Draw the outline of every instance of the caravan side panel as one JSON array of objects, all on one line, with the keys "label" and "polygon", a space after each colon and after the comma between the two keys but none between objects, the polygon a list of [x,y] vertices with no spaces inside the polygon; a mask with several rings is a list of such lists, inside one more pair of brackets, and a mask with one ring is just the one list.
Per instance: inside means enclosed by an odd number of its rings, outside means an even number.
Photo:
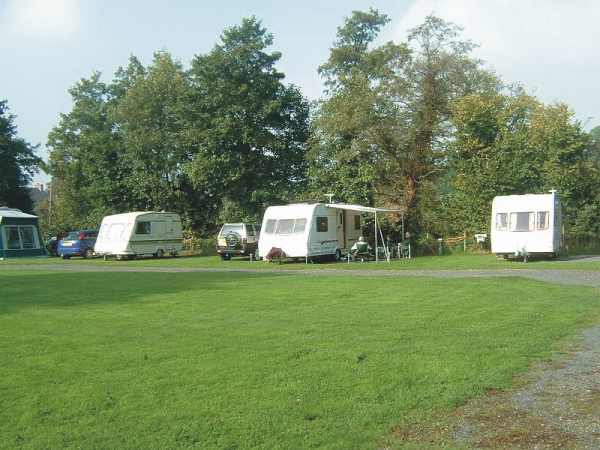
[{"label": "caravan side panel", "polygon": [[182,250],[182,244],[181,223],[178,215],[165,213],[148,213],[150,214],[139,215],[136,219],[135,227],[133,227],[128,249],[134,254],[139,255],[151,255],[156,254],[159,250],[166,254],[178,252]]}]

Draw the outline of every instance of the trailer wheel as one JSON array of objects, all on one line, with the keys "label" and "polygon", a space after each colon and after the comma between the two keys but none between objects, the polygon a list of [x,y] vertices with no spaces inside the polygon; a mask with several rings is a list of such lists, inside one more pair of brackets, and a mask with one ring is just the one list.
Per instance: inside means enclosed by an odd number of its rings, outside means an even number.
[{"label": "trailer wheel", "polygon": [[335,261],[340,261],[342,258],[342,254],[340,249],[336,249],[334,256]]},{"label": "trailer wheel", "polygon": [[158,249],[154,255],[156,259],[157,258],[159,259],[162,258],[164,255],[164,251],[162,249]]}]

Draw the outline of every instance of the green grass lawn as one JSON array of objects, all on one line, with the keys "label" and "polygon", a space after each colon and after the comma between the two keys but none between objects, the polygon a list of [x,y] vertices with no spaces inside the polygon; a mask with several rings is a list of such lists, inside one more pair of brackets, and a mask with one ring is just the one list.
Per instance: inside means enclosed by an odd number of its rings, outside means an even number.
[{"label": "green grass lawn", "polygon": [[301,449],[305,448],[360,449],[403,445],[392,438],[392,427],[426,421],[491,388],[506,388],[532,361],[552,356],[575,332],[600,317],[598,293],[590,288],[565,287],[520,279],[394,279],[335,277],[307,277],[280,274],[182,273],[58,273],[0,270],[0,448],[88,448]]},{"label": "green grass lawn", "polygon": [[0,269],[5,265],[23,264],[36,265],[52,263],[70,265],[82,264],[99,265],[110,265],[144,267],[154,267],[213,268],[294,269],[313,269],[332,268],[346,270],[368,269],[381,270],[481,270],[504,269],[552,269],[575,270],[600,270],[600,262],[583,260],[567,262],[563,260],[535,260],[525,263],[518,261],[507,261],[488,254],[466,254],[458,253],[453,255],[418,257],[408,260],[393,260],[389,263],[383,261],[377,264],[373,262],[362,263],[358,262],[344,263],[325,262],[313,264],[307,264],[303,262],[279,264],[260,261],[255,261],[251,263],[246,259],[236,258],[230,261],[222,261],[216,256],[202,256],[156,259],[143,259],[132,261],[121,261],[96,259],[86,260],[79,258],[74,258],[70,260],[63,260],[59,258],[14,258],[0,261]]}]

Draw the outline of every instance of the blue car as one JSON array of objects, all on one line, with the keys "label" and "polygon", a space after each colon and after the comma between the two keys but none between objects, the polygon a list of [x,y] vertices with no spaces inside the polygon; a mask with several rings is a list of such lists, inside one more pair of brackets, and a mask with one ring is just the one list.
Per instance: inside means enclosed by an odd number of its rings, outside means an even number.
[{"label": "blue car", "polygon": [[81,256],[85,258],[90,258],[93,256],[94,246],[97,238],[98,232],[94,230],[82,230],[80,231],[73,231],[69,233],[62,239],[58,242],[57,252],[63,259],[67,259],[73,256]]}]

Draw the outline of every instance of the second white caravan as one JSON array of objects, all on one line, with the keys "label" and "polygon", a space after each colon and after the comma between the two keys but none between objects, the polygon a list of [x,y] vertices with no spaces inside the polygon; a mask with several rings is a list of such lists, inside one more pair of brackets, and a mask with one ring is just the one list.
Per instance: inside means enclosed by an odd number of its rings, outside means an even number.
[{"label": "second white caravan", "polygon": [[148,256],[161,257],[167,254],[174,256],[181,251],[183,239],[181,221],[178,214],[166,212],[131,212],[122,214],[107,216],[103,219],[94,249],[95,253],[102,256],[115,256],[119,258],[127,258],[141,256]]}]

